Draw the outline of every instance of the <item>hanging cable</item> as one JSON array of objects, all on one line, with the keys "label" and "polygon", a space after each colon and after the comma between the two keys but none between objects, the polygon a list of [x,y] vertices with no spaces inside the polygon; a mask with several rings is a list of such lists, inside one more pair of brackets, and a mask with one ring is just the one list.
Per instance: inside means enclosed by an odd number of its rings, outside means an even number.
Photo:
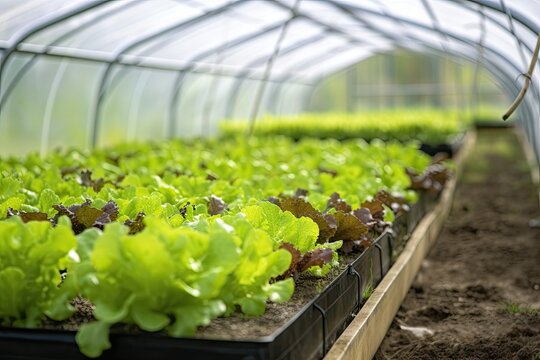
[{"label": "hanging cable", "polygon": [[[511,9],[507,7],[504,0],[500,0],[501,7],[507,16],[510,29],[511,33],[514,37],[517,43],[517,46],[524,68],[527,68],[527,62],[526,58],[525,53],[522,47],[523,43],[517,35],[515,28],[513,16],[511,12]],[[535,149],[536,154],[538,154],[538,141],[531,141]],[[539,105],[540,105],[540,91],[536,88],[532,88],[535,90]],[[512,114],[507,112],[503,117],[503,120],[505,120]],[[538,43],[536,49],[538,51]],[[532,71],[530,76],[532,79]],[[508,114],[506,118],[504,116]],[[535,63],[535,61],[532,62]],[[540,114],[540,108],[539,111]]]},{"label": "hanging cable", "polygon": [[537,40],[536,46],[528,69],[527,73],[523,74],[525,78],[525,81],[521,90],[518,95],[514,101],[510,106],[503,116],[503,120],[507,120],[512,114],[516,109],[522,101],[528,89],[531,82],[534,69],[538,60],[539,51],[540,47],[540,35],[539,33]]}]

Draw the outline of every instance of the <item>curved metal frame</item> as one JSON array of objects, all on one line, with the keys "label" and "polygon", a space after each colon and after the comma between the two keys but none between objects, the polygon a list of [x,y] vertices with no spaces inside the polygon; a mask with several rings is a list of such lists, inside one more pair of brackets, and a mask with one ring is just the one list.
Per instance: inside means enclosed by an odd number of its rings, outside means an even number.
[{"label": "curved metal frame", "polygon": [[196,67],[196,63],[210,56],[225,50],[229,50],[247,43],[272,32],[278,30],[284,25],[286,21],[283,21],[277,24],[267,27],[260,30],[255,33],[243,36],[235,40],[204,51],[190,58],[187,62],[192,64],[185,69],[178,72],[173,84],[173,90],[169,102],[169,117],[168,126],[169,136],[173,137],[176,132],[177,106],[186,74]]},{"label": "curved metal frame", "polygon": [[[267,56],[265,55],[251,61],[245,68],[250,69],[243,72],[244,77],[239,77],[234,83],[231,88],[230,94],[227,102],[226,113],[226,117],[231,117],[233,113],[236,102],[236,100],[242,84],[253,72],[252,68],[258,66],[262,64],[267,61]],[[302,40],[296,43],[284,48],[280,52],[280,57],[285,56],[313,43],[322,39],[326,36],[326,31],[322,32],[324,33],[317,34]]]},{"label": "curved metal frame", "polygon": [[[382,16],[391,18],[392,20],[401,22],[410,26],[416,27],[428,31],[434,31],[433,29],[423,24],[419,23],[406,19],[386,14],[385,16],[381,14],[365,8],[358,6],[345,5],[340,3],[334,0],[323,0],[332,4],[337,7],[350,14],[354,15],[354,10],[372,15],[373,16],[382,17]],[[505,64],[509,66],[515,73],[519,73],[520,71],[516,64],[512,62],[496,50],[488,47],[489,48],[485,48],[489,51]],[[470,46],[474,47],[475,43],[468,39],[453,33],[445,32],[448,37]],[[527,113],[532,114],[530,107]],[[501,71],[505,71],[501,67]]]},{"label": "curved metal frame", "polygon": [[[0,109],[4,105],[15,88],[17,84],[32,67],[39,58],[38,54],[32,54],[31,58],[16,72],[11,81],[6,87],[4,92],[0,94]],[[86,29],[95,24],[93,17],[71,31],[62,34],[45,47],[45,52],[46,51]],[[121,5],[107,13],[97,20],[98,22],[116,14],[137,3],[131,2],[127,2],[121,4]]]},{"label": "curved metal frame", "polygon": [[167,34],[193,25],[224,12],[230,8],[237,6],[248,0],[238,0],[222,6],[185,21],[180,22],[150,34],[138,37],[127,43],[122,45],[119,49],[114,52],[113,58],[105,67],[100,77],[98,84],[98,90],[96,96],[97,99],[94,108],[94,113],[92,117],[91,140],[91,146],[94,147],[97,145],[97,140],[100,122],[100,115],[103,103],[106,93],[107,80],[114,66],[124,54],[147,42],[155,39]]},{"label": "curved metal frame", "polygon": [[[377,29],[374,25],[367,23],[365,19],[358,18],[355,13],[351,12],[346,9],[341,8],[341,10],[347,13],[355,19],[355,20],[363,22],[366,25],[372,30],[377,31],[381,34],[386,37],[391,37],[392,35],[380,29]],[[421,27],[423,30],[434,31],[434,30],[422,24],[413,22],[409,20],[403,19],[386,14],[373,13],[373,15],[389,17],[392,17],[394,21],[399,22],[406,21],[409,26]],[[474,48],[474,44],[472,42],[465,38],[460,37],[456,35],[452,34],[451,36],[456,40]],[[496,55],[510,66],[514,66],[514,69],[517,69],[512,62],[509,61],[501,54],[492,49],[488,50],[495,52]],[[496,69],[502,73],[505,73],[504,69],[500,67],[495,64],[491,64],[496,67]],[[503,84],[510,85],[508,86],[504,86],[508,89],[514,87],[512,83],[511,85],[508,84],[512,81],[508,80]],[[361,12],[366,12],[370,10],[359,7],[356,7],[357,10]],[[393,39],[399,42],[407,37],[397,38],[393,35]],[[530,109],[526,109],[530,116]],[[326,1],[329,3],[334,3],[331,1]],[[515,94],[515,90],[510,93]],[[491,74],[495,74],[492,70]],[[501,79],[499,76],[499,82]]]},{"label": "curved metal frame", "polygon": [[[7,45],[0,54],[0,87],[2,83],[2,77],[7,61],[12,53],[16,51],[18,46],[24,41],[33,35],[51,26],[55,25],[80,14],[109,2],[110,0],[97,0],[92,3],[86,3],[73,9],[69,10],[58,15],[52,15],[46,16],[43,20],[36,24],[31,24],[28,26],[23,28],[13,35],[13,39],[8,40],[8,44]],[[3,107],[1,102],[0,105],[0,118],[1,116]],[[0,95],[4,92],[0,91]]]},{"label": "curved metal frame", "polygon": [[8,40],[8,45],[1,54],[0,59],[0,73],[1,73],[9,56],[16,50],[18,45],[33,35],[51,26],[55,25],[68,19],[111,1],[112,0],[96,0],[95,2],[87,3],[65,12],[59,15],[50,15],[45,17],[45,19],[36,24],[32,24],[18,31],[13,37],[14,39]]}]

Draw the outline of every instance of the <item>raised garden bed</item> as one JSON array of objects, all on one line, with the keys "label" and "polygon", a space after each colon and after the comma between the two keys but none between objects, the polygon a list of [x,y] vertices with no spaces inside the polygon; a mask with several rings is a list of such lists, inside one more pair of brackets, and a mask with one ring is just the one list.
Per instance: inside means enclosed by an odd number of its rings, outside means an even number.
[{"label": "raised garden bed", "polygon": [[[334,270],[328,278],[329,283],[317,282],[313,284],[321,287],[318,294],[304,303],[299,311],[276,330],[265,336],[239,338],[230,333],[232,340],[226,340],[202,333],[190,338],[171,338],[162,333],[151,334],[133,330],[133,326],[126,332],[121,324],[111,328],[112,349],[103,352],[103,358],[146,358],[151,354],[159,354],[161,358],[194,355],[210,358],[250,358],[254,359],[297,358],[321,358],[346,326],[354,317],[364,299],[389,269],[393,259],[404,242],[403,238],[416,224],[428,207],[429,200],[421,200],[406,215],[398,218],[394,225],[393,233],[386,231],[369,247],[359,256],[350,255],[340,265],[339,271]],[[60,353],[62,358],[85,358],[80,353],[75,340],[75,332],[55,330],[31,330],[11,328],[3,328],[0,332],[0,344],[5,351],[0,354],[0,358],[57,358]],[[94,180],[83,170],[80,180],[86,188],[93,188],[94,193],[99,192],[95,186],[108,180],[100,179]],[[328,181],[337,175],[326,170],[313,169]],[[202,170],[207,182],[215,181],[206,172],[206,166]],[[401,151],[393,144],[389,152]],[[89,206],[82,204],[79,208],[71,210],[76,213],[80,207]],[[74,224],[83,225],[76,222],[78,217],[73,217]],[[59,221],[56,217],[49,219],[53,222]],[[105,234],[111,225],[105,225]],[[171,189],[165,187],[168,196]],[[65,211],[62,207],[54,205],[60,210]],[[229,331],[234,332],[234,327],[229,327]],[[15,210],[8,209],[8,215]],[[172,176],[163,178],[174,180]]]},{"label": "raised garden bed", "polygon": [[[111,334],[112,349],[103,354],[103,359],[146,359],[150,356],[167,359],[182,357],[197,357],[208,359],[310,359],[321,358],[357,312],[363,300],[362,293],[372,285],[368,274],[373,273],[373,280],[376,285],[381,280],[381,270],[385,273],[390,266],[391,236],[388,232],[379,237],[374,248],[366,251],[354,261],[323,290],[320,295],[312,300],[292,319],[270,336],[242,341],[229,341],[206,339],[173,338],[161,335],[149,334]],[[0,331],[1,358],[53,359],[58,358],[84,359],[75,342],[75,332],[16,329],[4,329]],[[326,340],[323,346],[323,336]]]},{"label": "raised garden bed", "polygon": [[[368,249],[355,259],[322,290],[320,294],[306,304],[298,314],[270,336],[240,341],[194,338],[172,338],[164,335],[147,333],[133,334],[111,334],[112,348],[104,353],[101,358],[106,359],[146,359],[150,357],[157,357],[161,359],[171,359],[179,357],[200,357],[206,359],[317,359],[323,357],[363,305],[365,293],[378,284],[391,267],[393,250],[404,242],[405,231],[419,219],[421,210],[419,203],[412,212],[403,217],[404,221],[396,221],[395,227],[405,228],[397,238],[392,231],[386,231],[374,242],[374,246]],[[70,331],[8,328],[0,328],[0,359],[87,359],[80,352],[75,341],[75,332]]]},{"label": "raised garden bed", "polygon": [[447,156],[452,157],[458,153],[463,143],[465,135],[461,134],[454,137],[453,136],[453,140],[447,143],[436,144],[422,143],[419,148],[421,151],[431,156],[434,156],[439,153],[443,153],[449,155]]}]

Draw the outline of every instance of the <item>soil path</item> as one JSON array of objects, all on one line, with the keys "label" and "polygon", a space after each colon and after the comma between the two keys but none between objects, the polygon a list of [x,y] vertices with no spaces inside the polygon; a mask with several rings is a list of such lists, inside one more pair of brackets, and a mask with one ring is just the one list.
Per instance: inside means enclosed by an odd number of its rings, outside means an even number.
[{"label": "soil path", "polygon": [[[478,134],[477,143],[465,165],[463,175],[457,189],[452,211],[437,242],[426,259],[374,359],[540,359],[540,229],[528,227],[529,219],[540,217],[538,201],[520,145],[514,132],[507,130],[481,130]],[[419,337],[409,330],[403,330],[403,326],[416,327],[415,331],[425,333],[424,337]]]}]

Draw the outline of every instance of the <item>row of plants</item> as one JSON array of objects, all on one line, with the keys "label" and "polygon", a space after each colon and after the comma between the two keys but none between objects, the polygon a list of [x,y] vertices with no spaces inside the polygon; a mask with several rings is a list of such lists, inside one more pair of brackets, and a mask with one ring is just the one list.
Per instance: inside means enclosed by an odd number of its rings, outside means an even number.
[{"label": "row of plants", "polygon": [[323,276],[339,263],[339,253],[362,252],[393,220],[395,215],[406,212],[409,204],[415,202],[420,190],[439,191],[450,174],[446,167],[419,152],[414,144],[362,140],[346,141],[305,139],[295,142],[286,137],[132,144],[92,152],[73,150],[53,153],[44,160],[33,154],[23,158],[6,158],[0,162],[0,322],[3,326],[40,327],[49,319],[61,321],[72,316],[74,298],[83,298],[93,306],[91,322],[80,324],[76,339],[84,355],[95,357],[110,347],[109,330],[117,324],[134,324],[144,331],[164,331],[173,336],[188,336],[217,317],[240,312],[250,317],[264,314],[267,301],[283,302],[291,298],[299,273],[308,272],[314,276]]},{"label": "row of plants", "polygon": [[[419,141],[426,144],[434,145],[451,143],[465,131],[471,122],[463,118],[458,111],[449,109],[428,109],[398,109],[375,111],[367,111],[356,113],[309,113],[294,115],[280,116],[266,115],[255,124],[254,133],[261,136],[284,135],[297,140],[304,137],[329,138],[343,140],[347,139],[362,138],[369,141],[374,139],[406,141]],[[223,136],[232,137],[245,134],[248,128],[247,122],[243,120],[230,120],[222,123],[220,129]]]}]

